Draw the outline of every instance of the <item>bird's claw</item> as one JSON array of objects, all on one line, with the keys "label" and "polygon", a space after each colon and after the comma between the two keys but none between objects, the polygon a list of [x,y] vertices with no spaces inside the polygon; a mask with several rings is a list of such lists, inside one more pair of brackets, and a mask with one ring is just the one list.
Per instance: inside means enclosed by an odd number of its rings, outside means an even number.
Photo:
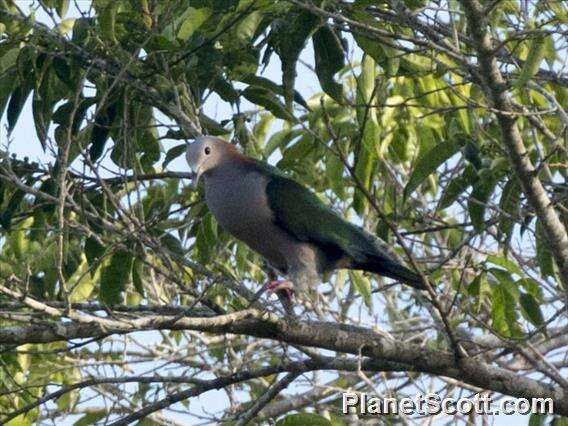
[{"label": "bird's claw", "polygon": [[293,295],[293,289],[294,287],[292,282],[287,280],[273,280],[275,281],[270,281],[266,286],[266,290],[271,291],[269,292],[274,292],[282,290],[289,292]]},{"label": "bird's claw", "polygon": [[271,293],[280,292],[284,293],[288,299],[292,299],[294,295],[294,287],[292,282],[287,280],[275,280],[269,282],[262,287],[255,295],[255,301],[266,291]]}]

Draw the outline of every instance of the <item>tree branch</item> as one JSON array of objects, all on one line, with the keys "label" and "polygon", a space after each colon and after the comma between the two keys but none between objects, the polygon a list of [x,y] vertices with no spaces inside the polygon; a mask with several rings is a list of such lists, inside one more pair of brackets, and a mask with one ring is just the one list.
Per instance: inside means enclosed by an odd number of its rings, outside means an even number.
[{"label": "tree branch", "polygon": [[[559,269],[561,280],[568,299],[568,234],[541,182],[525,147],[514,117],[506,114],[497,113],[497,119],[501,129],[502,139],[513,168],[523,190],[529,202],[534,208],[537,216],[543,227],[547,243]],[[505,87],[505,81],[500,71],[493,51],[491,34],[486,30],[486,24],[482,6],[477,0],[461,1],[466,13],[470,31],[476,44],[477,56],[483,82],[483,89],[494,107],[501,111],[508,112],[515,111]]]},{"label": "tree branch", "polygon": [[404,367],[399,371],[415,371],[454,378],[475,386],[513,396],[527,398],[541,397],[554,399],[556,413],[568,415],[568,398],[565,390],[525,377],[518,376],[504,369],[488,365],[476,358],[465,358],[458,360],[451,353],[428,349],[420,345],[389,339],[367,328],[320,321],[303,321],[287,318],[283,320],[270,313],[249,309],[229,314],[212,317],[186,317],[162,315],[150,315],[135,319],[114,319],[89,316],[81,322],[60,322],[49,325],[33,325],[6,327],[0,330],[0,342],[6,344],[43,343],[81,338],[91,338],[107,334],[124,334],[136,331],[155,330],[191,330],[218,334],[229,333],[270,339],[294,345],[311,346],[354,355],[360,354],[379,362],[393,362]]}]

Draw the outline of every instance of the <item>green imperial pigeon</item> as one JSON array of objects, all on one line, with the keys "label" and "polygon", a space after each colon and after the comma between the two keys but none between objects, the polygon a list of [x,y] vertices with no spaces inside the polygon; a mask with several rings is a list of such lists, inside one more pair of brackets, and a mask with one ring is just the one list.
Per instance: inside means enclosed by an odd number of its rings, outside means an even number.
[{"label": "green imperial pigeon", "polygon": [[200,177],[204,179],[206,204],[221,226],[230,233],[266,258],[273,267],[291,280],[289,281],[270,281],[262,290],[286,290],[289,296],[293,292],[304,294],[314,289],[320,281],[320,275],[338,269],[347,268],[367,271],[395,279],[418,289],[425,288],[419,276],[400,264],[390,255],[376,238],[359,227],[348,222],[322,203],[316,195],[274,167],[243,155],[231,144],[214,137],[202,136],[187,146],[187,161],[195,175],[193,183],[196,187]]}]

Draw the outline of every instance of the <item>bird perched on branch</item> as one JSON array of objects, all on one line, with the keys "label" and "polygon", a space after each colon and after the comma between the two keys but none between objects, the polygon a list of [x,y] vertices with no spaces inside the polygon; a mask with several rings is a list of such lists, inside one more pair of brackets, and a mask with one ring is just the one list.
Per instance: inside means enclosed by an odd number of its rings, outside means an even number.
[{"label": "bird perched on branch", "polygon": [[282,290],[304,296],[320,282],[320,275],[342,268],[362,270],[392,278],[418,289],[425,289],[422,279],[418,275],[396,261],[379,240],[358,226],[348,222],[321,202],[317,196],[276,168],[241,154],[234,145],[215,137],[201,136],[187,146],[187,161],[194,174],[194,187],[202,178],[205,186],[205,201],[213,215],[224,229],[266,258],[270,264],[289,280],[271,281],[264,286],[263,290],[275,291]]}]

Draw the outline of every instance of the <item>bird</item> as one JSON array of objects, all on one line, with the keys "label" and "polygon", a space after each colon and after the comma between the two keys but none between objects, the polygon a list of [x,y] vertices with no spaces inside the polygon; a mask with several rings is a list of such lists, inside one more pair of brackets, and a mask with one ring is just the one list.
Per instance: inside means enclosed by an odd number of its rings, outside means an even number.
[{"label": "bird", "polygon": [[388,277],[420,290],[425,290],[425,284],[420,276],[403,265],[385,248],[385,244],[361,227],[349,222],[321,201],[316,194],[296,181],[279,169],[264,162],[247,156],[240,152],[235,145],[213,136],[200,136],[187,145],[186,158],[193,175],[192,185],[196,188],[201,180],[204,185],[205,203],[221,227],[265,258],[271,266],[287,279],[269,281],[260,291],[280,292],[285,291],[289,297],[315,291],[323,276],[337,269],[349,269],[365,271]]}]

